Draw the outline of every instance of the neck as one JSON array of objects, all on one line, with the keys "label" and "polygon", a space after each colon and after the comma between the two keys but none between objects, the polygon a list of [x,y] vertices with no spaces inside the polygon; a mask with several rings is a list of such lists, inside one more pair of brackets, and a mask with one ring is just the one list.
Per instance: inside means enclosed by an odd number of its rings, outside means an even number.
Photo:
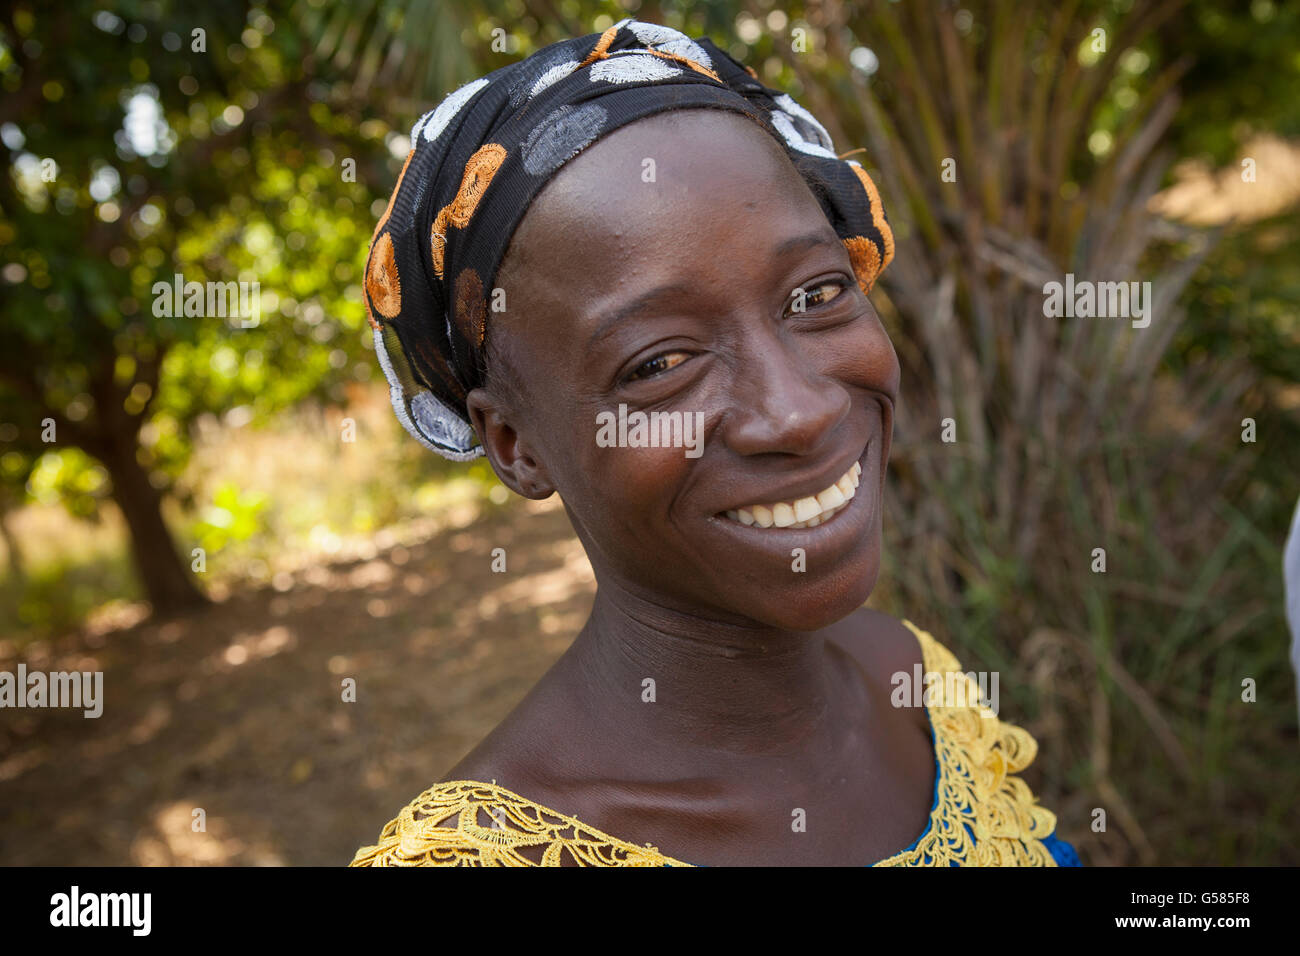
[{"label": "neck", "polygon": [[[825,638],[818,634],[725,622],[647,602],[618,587],[599,587],[590,619],[570,650],[582,675],[588,705],[611,720],[605,725],[656,746],[724,751],[740,755],[784,755],[804,750],[807,743],[832,727],[833,686],[826,655]],[[647,677],[654,681],[654,703],[648,701]]]}]

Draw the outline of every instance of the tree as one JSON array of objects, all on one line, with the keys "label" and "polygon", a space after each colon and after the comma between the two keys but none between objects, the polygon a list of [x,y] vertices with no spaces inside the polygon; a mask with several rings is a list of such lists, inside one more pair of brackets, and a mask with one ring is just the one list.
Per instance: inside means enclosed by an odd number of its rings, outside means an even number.
[{"label": "tree", "polygon": [[[193,11],[181,4],[129,4],[114,14],[82,1],[45,8],[14,6],[0,29],[0,128],[5,176],[0,178],[0,233],[5,245],[0,313],[0,421],[12,426],[1,451],[27,462],[57,447],[77,447],[104,465],[128,529],[135,566],[156,613],[171,613],[204,601],[164,522],[161,506],[187,456],[189,427],[197,415],[246,404],[260,415],[308,395],[335,395],[346,378],[369,374],[350,367],[364,349],[360,279],[376,193],[366,184],[391,180],[387,123],[361,123],[356,103],[335,97],[332,73],[318,72],[286,15],[278,22],[261,7],[227,0]],[[168,293],[177,274],[215,292],[254,290],[257,315],[240,314],[208,293],[194,311]],[[0,476],[26,477],[16,464]]]}]

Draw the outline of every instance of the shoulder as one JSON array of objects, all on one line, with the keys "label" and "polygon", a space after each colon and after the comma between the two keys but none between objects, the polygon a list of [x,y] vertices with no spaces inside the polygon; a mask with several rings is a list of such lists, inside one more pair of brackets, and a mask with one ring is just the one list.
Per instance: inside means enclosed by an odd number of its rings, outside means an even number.
[{"label": "shoulder", "polygon": [[965,752],[980,766],[988,759],[1004,760],[1006,771],[1017,772],[1026,768],[1037,754],[1038,746],[1033,736],[1017,724],[999,718],[999,674],[964,672],[958,658],[940,641],[914,624],[865,607],[848,616],[831,639],[851,654],[865,668],[877,686],[892,690],[898,675],[903,675],[902,683],[910,687],[918,666],[925,675],[943,676],[939,681],[929,676],[917,690],[926,707],[900,708],[918,716],[928,732],[932,724],[947,744]]},{"label": "shoulder", "polygon": [[[863,669],[875,687],[888,694],[897,674],[912,675],[918,665],[929,670],[930,665],[923,641],[905,622],[877,610],[861,607],[830,628],[826,638],[853,658]],[[930,726],[922,708],[904,708],[915,717],[928,735]]]},{"label": "shoulder", "polygon": [[829,629],[828,638],[849,653],[873,674],[885,674],[900,670],[910,670],[914,664],[923,663],[922,646],[918,637],[903,621],[871,608],[861,607]]}]

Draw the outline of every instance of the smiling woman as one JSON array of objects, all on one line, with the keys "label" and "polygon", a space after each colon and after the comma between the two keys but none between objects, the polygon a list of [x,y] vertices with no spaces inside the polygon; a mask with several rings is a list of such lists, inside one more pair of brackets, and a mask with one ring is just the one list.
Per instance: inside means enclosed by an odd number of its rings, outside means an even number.
[{"label": "smiling woman", "polygon": [[[712,43],[629,18],[600,34],[557,44],[461,88],[415,125],[412,151],[373,241],[365,291],[377,348],[400,420],[425,445],[457,461],[486,455],[503,484],[529,499],[559,494],[599,582],[591,617],[565,653],[498,728],[355,855],[354,865],[501,864],[513,865],[1026,864],[1078,863],[1018,774],[1035,756],[1033,737],[997,717],[952,655],[926,632],[863,607],[880,573],[883,492],[899,381],[899,361],[867,295],[893,254],[893,238],[874,185],[858,163],[839,159],[823,126],[787,95],[769,89]],[[609,440],[597,423],[612,413],[701,422],[698,442]],[[920,670],[963,693],[923,701],[890,689]]]}]

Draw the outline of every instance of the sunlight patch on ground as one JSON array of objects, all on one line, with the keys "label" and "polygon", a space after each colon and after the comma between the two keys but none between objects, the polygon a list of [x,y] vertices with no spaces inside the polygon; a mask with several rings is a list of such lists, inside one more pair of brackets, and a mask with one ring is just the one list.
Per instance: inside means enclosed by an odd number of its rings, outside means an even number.
[{"label": "sunlight patch on ground", "polygon": [[249,662],[268,658],[292,649],[297,646],[297,638],[292,630],[282,625],[275,625],[255,634],[239,634],[227,647],[205,659],[203,668],[206,673],[228,671]]},{"label": "sunlight patch on ground", "polygon": [[286,862],[272,848],[262,845],[251,846],[232,834],[228,820],[206,814],[202,820],[203,830],[196,830],[197,819],[193,811],[203,805],[198,798],[191,801],[180,800],[170,804],[154,815],[150,832],[139,835],[132,843],[130,852],[132,863],[145,866],[196,866],[227,865],[238,862],[259,865],[283,866]]}]

